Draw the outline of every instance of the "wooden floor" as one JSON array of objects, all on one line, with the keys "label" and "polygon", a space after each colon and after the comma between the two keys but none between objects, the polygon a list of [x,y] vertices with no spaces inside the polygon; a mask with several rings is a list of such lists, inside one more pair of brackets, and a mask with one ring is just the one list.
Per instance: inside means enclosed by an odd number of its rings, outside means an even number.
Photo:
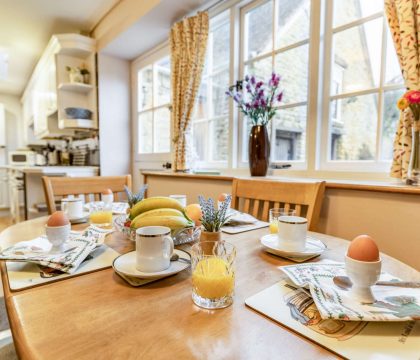
[{"label": "wooden floor", "polygon": [[1,211],[0,212],[0,232],[2,231],[9,226],[12,225],[12,220],[10,216],[7,212]]}]

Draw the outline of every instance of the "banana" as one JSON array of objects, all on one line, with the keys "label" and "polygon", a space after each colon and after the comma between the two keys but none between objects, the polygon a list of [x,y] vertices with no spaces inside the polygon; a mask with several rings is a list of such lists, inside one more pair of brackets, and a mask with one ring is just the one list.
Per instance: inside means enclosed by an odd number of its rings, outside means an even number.
[{"label": "banana", "polygon": [[152,210],[162,208],[170,208],[178,210],[182,212],[184,209],[182,205],[176,200],[168,197],[152,197],[150,198],[144,199],[133,206],[133,207],[130,211],[130,219],[136,218],[140,214]]},{"label": "banana", "polygon": [[175,216],[184,217],[184,214],[180,211],[176,209],[170,208],[160,208],[158,209],[150,210],[142,213],[136,216],[135,220],[139,218],[141,218],[153,216]]},{"label": "banana", "polygon": [[183,217],[175,216],[147,216],[149,217],[138,218],[134,219],[131,224],[131,227],[136,229],[147,226],[164,226],[168,227],[173,231],[181,229],[187,227],[193,226],[193,224]]}]

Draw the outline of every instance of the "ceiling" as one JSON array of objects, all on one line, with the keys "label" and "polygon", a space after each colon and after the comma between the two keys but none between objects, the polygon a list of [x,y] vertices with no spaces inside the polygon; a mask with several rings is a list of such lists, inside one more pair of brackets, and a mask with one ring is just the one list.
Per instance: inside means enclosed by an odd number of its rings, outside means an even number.
[{"label": "ceiling", "polygon": [[0,0],[0,54],[6,53],[8,58],[8,70],[6,79],[0,78],[0,94],[21,95],[30,76],[39,58],[46,46],[52,34],[72,32],[90,31],[107,11],[121,0]]},{"label": "ceiling", "polygon": [[148,12],[147,15],[141,18],[127,30],[111,42],[102,52],[108,55],[114,56],[125,59],[131,60],[146,52],[164,41],[168,39],[169,30],[172,24],[186,15],[198,9],[218,2],[214,0],[162,0],[159,4]]}]

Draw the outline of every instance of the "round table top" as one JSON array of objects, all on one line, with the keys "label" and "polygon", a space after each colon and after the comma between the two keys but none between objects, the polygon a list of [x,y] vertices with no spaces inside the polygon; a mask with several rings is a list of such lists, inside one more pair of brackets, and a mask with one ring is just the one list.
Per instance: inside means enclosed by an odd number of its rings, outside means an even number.
[{"label": "round table top", "polygon": [[[191,301],[191,271],[185,271],[171,277],[137,288],[130,286],[109,268],[20,291],[10,291],[4,263],[1,264],[3,284],[9,317],[17,351],[21,358],[34,359],[72,358],[89,359],[95,354],[107,354],[113,358],[169,358],[175,355],[180,358],[277,358],[281,354],[283,358],[338,358],[329,351],[271,320],[254,312],[244,305],[245,299],[273,285],[284,278],[279,266],[292,264],[287,260],[270,254],[262,250],[259,240],[268,230],[264,228],[234,235],[223,234],[223,238],[237,246],[235,298],[233,305],[223,310],[212,311],[199,308]],[[0,246],[4,248],[20,241],[33,239],[43,233],[46,216],[14,225],[0,233]],[[342,262],[349,241],[322,234],[311,233],[312,236],[324,242],[329,249],[313,261],[326,258]],[[404,280],[420,280],[418,271],[382,253],[384,270]],[[107,235],[106,244],[121,253],[134,250],[134,243],[128,240],[119,232]],[[81,231],[87,224],[73,226]]]}]

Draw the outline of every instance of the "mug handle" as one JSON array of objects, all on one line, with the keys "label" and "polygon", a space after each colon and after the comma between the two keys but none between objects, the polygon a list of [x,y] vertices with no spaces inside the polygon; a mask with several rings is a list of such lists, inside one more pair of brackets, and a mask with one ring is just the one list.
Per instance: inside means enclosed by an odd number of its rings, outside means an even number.
[{"label": "mug handle", "polygon": [[172,237],[169,235],[164,237],[165,241],[168,245],[165,248],[166,251],[168,246],[169,246],[169,251],[163,254],[170,258],[172,255],[174,251],[174,243]]}]

